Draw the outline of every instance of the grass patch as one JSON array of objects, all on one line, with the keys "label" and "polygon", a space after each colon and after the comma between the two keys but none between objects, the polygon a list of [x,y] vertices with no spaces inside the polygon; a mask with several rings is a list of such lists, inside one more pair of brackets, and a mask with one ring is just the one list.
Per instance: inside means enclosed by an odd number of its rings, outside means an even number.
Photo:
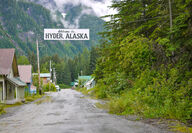
[{"label": "grass patch", "polygon": [[29,96],[25,97],[25,102],[31,102],[43,97],[43,95],[31,95],[33,96]]},{"label": "grass patch", "polygon": [[6,113],[4,109],[5,109],[5,105],[4,104],[0,104],[0,115],[4,113]]},{"label": "grass patch", "polygon": [[187,127],[187,126],[182,124],[178,122],[176,126],[170,126],[171,130],[171,131],[185,133],[192,133],[192,127]]},{"label": "grass patch", "polygon": [[84,87],[84,88],[77,87],[76,90],[82,93],[82,94],[90,96],[92,99],[98,99],[98,98],[95,94],[94,88],[92,88],[88,90]]},{"label": "grass patch", "polygon": [[84,87],[85,88],[81,88],[78,90],[84,94],[84,95],[88,95],[89,91]]},{"label": "grass patch", "polygon": [[96,107],[101,109],[108,110],[109,108],[109,104],[107,103],[103,103],[103,104],[99,102],[95,103],[95,105]]},{"label": "grass patch", "polygon": [[59,87],[62,89],[67,89],[72,87],[69,85],[63,84],[59,84]]},{"label": "grass patch", "polygon": [[7,108],[19,106],[24,104],[21,102],[17,102],[13,104],[7,104],[3,107]]}]

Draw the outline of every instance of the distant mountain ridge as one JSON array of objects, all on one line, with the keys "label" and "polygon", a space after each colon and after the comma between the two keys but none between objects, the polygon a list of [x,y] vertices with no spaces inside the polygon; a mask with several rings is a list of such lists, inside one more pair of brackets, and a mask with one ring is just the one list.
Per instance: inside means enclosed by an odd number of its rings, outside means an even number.
[{"label": "distant mountain ridge", "polygon": [[[100,38],[96,33],[103,31],[103,27],[104,21],[93,14],[86,13],[82,13],[82,9],[87,8],[80,5],[74,6],[66,5],[65,8],[67,12],[65,14],[56,9],[53,15],[53,11],[49,10],[41,5],[39,4],[47,4],[42,2],[38,4],[38,0],[34,0],[28,3],[26,0],[1,0],[0,3],[0,48],[16,48],[17,54],[24,55],[28,55],[29,52],[32,52],[36,53],[36,48],[35,41],[38,35],[40,42],[40,56],[57,54],[60,56],[68,56],[72,57],[83,50],[85,48],[90,48],[98,43]],[[90,41],[43,41],[43,28],[69,28],[63,23],[67,22],[73,24],[75,19],[79,19],[77,22],[78,26],[73,28],[90,28]],[[42,0],[54,8],[56,5],[53,0]]]}]

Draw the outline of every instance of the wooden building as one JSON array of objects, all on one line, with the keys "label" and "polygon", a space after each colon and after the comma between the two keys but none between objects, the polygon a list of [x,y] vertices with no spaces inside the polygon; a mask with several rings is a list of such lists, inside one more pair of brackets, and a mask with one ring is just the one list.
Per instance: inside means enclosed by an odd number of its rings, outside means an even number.
[{"label": "wooden building", "polygon": [[24,92],[26,84],[20,80],[19,75],[19,73],[16,59],[15,50],[16,49],[0,49],[0,101],[8,104],[12,104],[18,101],[24,100]]}]

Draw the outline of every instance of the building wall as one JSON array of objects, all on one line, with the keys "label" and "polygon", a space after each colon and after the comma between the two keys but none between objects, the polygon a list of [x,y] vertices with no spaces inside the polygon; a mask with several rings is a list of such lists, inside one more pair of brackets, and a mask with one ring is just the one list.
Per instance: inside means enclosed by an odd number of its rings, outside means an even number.
[{"label": "building wall", "polygon": [[25,87],[16,87],[16,98],[17,100],[21,100],[24,99],[25,91]]},{"label": "building wall", "polygon": [[9,73],[8,77],[14,77],[13,70],[14,69],[11,69],[10,74]]},{"label": "building wall", "polygon": [[6,82],[6,86],[7,90],[6,88],[7,94],[6,92],[7,96],[6,100],[13,100],[15,97],[15,86],[9,82],[7,80]]},{"label": "building wall", "polygon": [[47,78],[42,78],[43,80],[43,85],[47,84],[48,82]]},{"label": "building wall", "polygon": [[0,88],[0,94],[1,92],[0,97],[0,102],[4,102],[2,101],[6,99],[6,95],[5,82],[4,78],[1,74],[0,76],[0,85],[1,83]]}]

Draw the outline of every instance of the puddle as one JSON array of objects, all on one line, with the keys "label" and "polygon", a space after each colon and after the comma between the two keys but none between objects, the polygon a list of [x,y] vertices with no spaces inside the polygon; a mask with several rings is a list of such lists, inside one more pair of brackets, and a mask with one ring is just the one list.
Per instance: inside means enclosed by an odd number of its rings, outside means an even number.
[{"label": "puddle", "polygon": [[48,113],[47,116],[53,115],[56,116],[60,116],[62,114],[58,113]]},{"label": "puddle", "polygon": [[43,125],[48,126],[60,125],[65,124],[65,122],[57,122],[53,123],[46,123]]}]

